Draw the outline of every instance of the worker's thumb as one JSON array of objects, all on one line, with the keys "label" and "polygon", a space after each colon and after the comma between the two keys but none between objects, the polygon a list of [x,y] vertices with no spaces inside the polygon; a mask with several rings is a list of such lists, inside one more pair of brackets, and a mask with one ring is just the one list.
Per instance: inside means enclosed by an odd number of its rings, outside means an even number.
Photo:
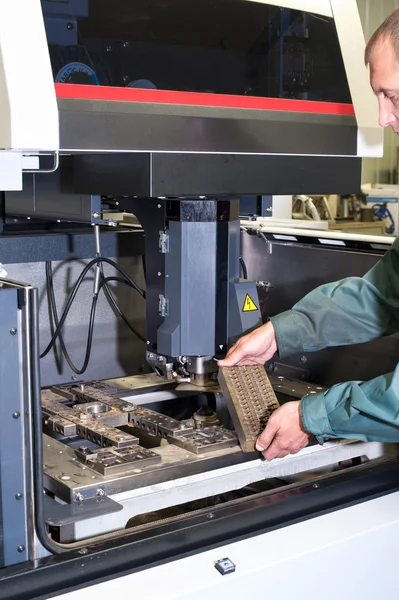
[{"label": "worker's thumb", "polygon": [[240,361],[242,357],[242,353],[240,352],[239,348],[237,348],[230,352],[225,358],[225,359],[218,361],[218,366],[221,367],[232,367],[237,365]]},{"label": "worker's thumb", "polygon": [[256,450],[260,452],[264,451],[269,447],[273,440],[278,430],[278,426],[269,421],[269,422],[266,428],[258,438],[255,445]]}]

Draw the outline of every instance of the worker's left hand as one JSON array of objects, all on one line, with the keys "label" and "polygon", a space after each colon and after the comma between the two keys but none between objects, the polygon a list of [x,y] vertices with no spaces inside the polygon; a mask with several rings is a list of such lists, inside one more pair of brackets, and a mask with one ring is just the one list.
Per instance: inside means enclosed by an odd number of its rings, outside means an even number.
[{"label": "worker's left hand", "polygon": [[298,452],[307,445],[313,436],[303,429],[300,413],[300,401],[289,401],[272,414],[269,420],[266,428],[259,437],[256,443],[256,449],[262,453],[266,460],[271,460],[275,458],[282,458],[289,454],[294,454]]}]

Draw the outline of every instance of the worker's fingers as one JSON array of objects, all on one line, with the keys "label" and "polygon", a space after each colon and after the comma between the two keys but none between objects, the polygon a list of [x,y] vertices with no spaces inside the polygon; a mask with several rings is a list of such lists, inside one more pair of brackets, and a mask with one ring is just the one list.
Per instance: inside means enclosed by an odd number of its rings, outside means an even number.
[{"label": "worker's fingers", "polygon": [[264,457],[268,462],[276,458],[283,458],[289,454],[290,454],[290,450],[287,446],[282,444],[278,436],[276,436],[273,440],[269,447],[265,449],[262,453]]},{"label": "worker's fingers", "polygon": [[218,361],[218,367],[232,367],[237,365],[243,359],[244,355],[240,344],[238,343],[232,347],[225,358],[224,360]]},{"label": "worker's fingers", "polygon": [[278,430],[278,424],[272,417],[268,423],[266,428],[261,434],[258,438],[255,446],[257,451],[264,452],[271,445],[273,441]]}]

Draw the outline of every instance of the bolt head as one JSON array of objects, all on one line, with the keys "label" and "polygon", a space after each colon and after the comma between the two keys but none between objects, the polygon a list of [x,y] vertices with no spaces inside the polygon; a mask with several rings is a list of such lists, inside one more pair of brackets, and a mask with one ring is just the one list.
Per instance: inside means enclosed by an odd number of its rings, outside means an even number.
[{"label": "bolt head", "polygon": [[17,500],[21,500],[23,498],[23,494],[19,492],[15,494],[15,499]]},{"label": "bolt head", "polygon": [[20,412],[16,411],[15,411],[12,416],[13,416],[14,419],[19,419],[20,417]]},{"label": "bolt head", "polygon": [[75,494],[75,501],[79,503],[83,501],[84,499],[84,498],[83,494],[82,494],[78,492],[78,493]]},{"label": "bolt head", "polygon": [[163,206],[160,204],[158,204],[157,207],[159,209]]},{"label": "bolt head", "polygon": [[17,333],[17,328],[13,327],[11,327],[10,330],[10,334],[12,335],[16,335]]},{"label": "bolt head", "polygon": [[19,545],[17,549],[17,550],[19,553],[23,553],[25,550],[25,546],[23,545]]},{"label": "bolt head", "polygon": [[102,489],[98,489],[96,493],[96,496],[99,497],[104,497],[105,495],[105,491]]},{"label": "bolt head", "polygon": [[70,22],[68,23],[67,24],[67,30],[72,31],[74,28],[74,24]]}]

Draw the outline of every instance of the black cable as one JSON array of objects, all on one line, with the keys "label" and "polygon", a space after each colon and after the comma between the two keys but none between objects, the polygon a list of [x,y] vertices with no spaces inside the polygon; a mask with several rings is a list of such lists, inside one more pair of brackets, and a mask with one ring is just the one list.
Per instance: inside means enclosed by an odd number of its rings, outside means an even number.
[{"label": "black cable", "polygon": [[44,351],[40,356],[40,358],[44,358],[52,349],[61,331],[77,293],[84,279],[91,268],[98,264],[105,263],[109,264],[122,274],[123,278],[126,279],[130,286],[138,292],[143,298],[147,297],[145,293],[127,274],[122,268],[109,258],[103,257],[98,257],[89,262],[81,273],[72,291],[53,335],[48,345]]},{"label": "black cable", "polygon": [[102,278],[100,284],[100,288],[104,287],[104,292],[111,306],[121,318],[127,326],[132,332],[136,337],[145,343],[146,341],[144,337],[138,332],[135,329],[128,320],[121,309],[107,284],[111,281],[116,281],[124,284],[131,285],[122,278],[114,277],[109,277],[105,278],[102,268]]},{"label": "black cable", "polygon": [[[98,296],[96,293],[93,297],[90,316],[86,347],[85,359],[81,368],[76,367],[71,358],[66,347],[61,330],[58,337],[62,352],[71,370],[78,375],[82,375],[86,371],[90,358],[92,346],[92,341],[94,329],[94,319],[96,311]],[[46,262],[46,274],[51,306],[55,326],[58,327],[59,323],[58,313],[55,299],[52,267],[51,262]]]},{"label": "black cable", "polygon": [[244,260],[240,255],[239,259],[242,271],[243,277],[243,279],[247,280],[248,278],[247,268]]}]

